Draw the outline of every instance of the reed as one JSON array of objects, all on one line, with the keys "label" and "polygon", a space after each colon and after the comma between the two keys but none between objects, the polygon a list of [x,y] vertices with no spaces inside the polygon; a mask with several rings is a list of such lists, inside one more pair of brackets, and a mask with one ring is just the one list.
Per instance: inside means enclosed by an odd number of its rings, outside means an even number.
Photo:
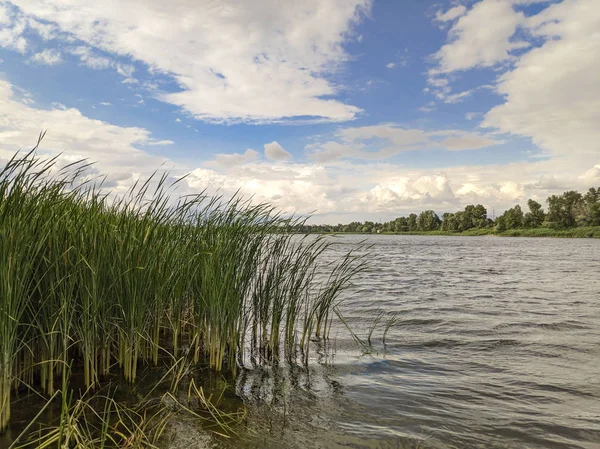
[{"label": "reed", "polygon": [[334,307],[353,276],[362,269],[364,260],[358,253],[338,254],[333,240],[322,237],[296,236],[288,231],[304,220],[285,217],[268,204],[255,204],[236,196],[230,199],[200,195],[176,197],[176,189],[181,179],[172,181],[167,174],[156,174],[134,185],[127,194],[118,197],[103,188],[102,181],[91,177],[85,160],[60,168],[55,159],[44,160],[32,153],[14,156],[0,171],[0,433],[9,425],[11,393],[15,388],[30,387],[51,398],[59,388],[65,397],[70,372],[82,372],[86,389],[97,389],[113,367],[119,366],[125,380],[135,382],[141,364],[177,363],[183,344],[191,349],[193,363],[206,363],[215,370],[230,370],[234,375],[249,355],[253,364],[278,361],[283,348],[288,362],[307,361],[311,338],[326,339]]}]

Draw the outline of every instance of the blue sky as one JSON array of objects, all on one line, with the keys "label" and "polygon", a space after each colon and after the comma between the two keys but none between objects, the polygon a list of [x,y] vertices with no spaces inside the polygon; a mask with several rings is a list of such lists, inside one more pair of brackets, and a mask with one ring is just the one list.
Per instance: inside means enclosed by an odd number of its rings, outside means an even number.
[{"label": "blue sky", "polygon": [[0,159],[32,146],[40,130],[48,130],[40,152],[60,155],[67,162],[81,157],[96,161],[96,172],[109,174],[107,185],[119,192],[158,167],[168,167],[174,174],[191,173],[183,187],[184,193],[205,190],[229,194],[237,191],[295,213],[314,213],[314,222],[386,219],[431,208],[441,214],[477,202],[497,211],[532,198],[543,200],[551,193],[600,185],[600,88],[596,79],[600,69],[600,3],[595,0],[372,1],[368,0],[248,1],[205,0],[197,2],[57,0],[0,1]]}]

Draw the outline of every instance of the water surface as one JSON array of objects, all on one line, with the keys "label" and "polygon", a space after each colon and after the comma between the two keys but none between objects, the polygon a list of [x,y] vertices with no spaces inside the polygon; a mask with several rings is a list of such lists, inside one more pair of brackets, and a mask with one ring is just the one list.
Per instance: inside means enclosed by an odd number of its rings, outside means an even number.
[{"label": "water surface", "polygon": [[[278,368],[247,370],[236,381],[235,390],[249,409],[248,425],[256,431],[227,441],[214,438],[196,440],[185,425],[176,430],[172,447],[209,445],[214,447],[379,448],[600,448],[600,240],[419,236],[373,236],[369,269],[356,278],[355,285],[343,304],[342,311],[358,336],[365,338],[374,319],[383,312],[386,320],[395,313],[400,321],[389,330],[385,346],[381,343],[382,324],[373,332],[372,349],[368,354],[360,350],[340,324],[333,331],[329,350],[314,351],[309,372],[283,364]],[[354,246],[363,236],[336,237],[340,253]]]}]

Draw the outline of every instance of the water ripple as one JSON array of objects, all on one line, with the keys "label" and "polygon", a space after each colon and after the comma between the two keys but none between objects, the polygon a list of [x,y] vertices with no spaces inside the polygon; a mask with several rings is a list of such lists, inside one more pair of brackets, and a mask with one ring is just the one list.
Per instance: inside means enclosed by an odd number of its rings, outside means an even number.
[{"label": "water ripple", "polygon": [[[359,289],[345,299],[343,310],[357,334],[369,332],[370,319],[383,311],[387,314],[397,313],[398,321],[388,332],[386,347],[379,360],[360,358],[361,371],[341,376],[340,383],[346,386],[347,396],[362,405],[360,416],[351,418],[351,428],[385,439],[394,433],[422,438],[425,447],[459,448],[600,448],[600,252],[600,241],[587,240],[425,237],[421,236],[378,236],[372,238],[371,269],[355,280]],[[346,236],[349,246],[356,238]]]}]

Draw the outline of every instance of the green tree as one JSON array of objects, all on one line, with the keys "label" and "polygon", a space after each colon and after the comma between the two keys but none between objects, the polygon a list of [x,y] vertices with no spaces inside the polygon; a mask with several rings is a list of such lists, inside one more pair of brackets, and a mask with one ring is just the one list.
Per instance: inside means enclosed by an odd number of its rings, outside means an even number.
[{"label": "green tree", "polygon": [[427,210],[422,212],[421,212],[417,219],[417,226],[419,231],[431,231],[439,229],[439,227],[441,222],[437,214],[432,210]]},{"label": "green tree", "polygon": [[461,217],[461,225],[460,223],[461,230],[471,229],[473,226],[474,228],[473,224],[475,217],[475,206],[473,205],[470,205],[466,206],[463,213]]},{"label": "green tree", "polygon": [[365,221],[361,228],[361,232],[366,233],[371,233],[374,229],[374,223],[370,221]]},{"label": "green tree", "polygon": [[394,231],[397,232],[407,232],[408,230],[408,223],[406,217],[398,217],[394,222]]},{"label": "green tree", "polygon": [[442,219],[441,230],[446,231],[455,231],[456,229],[456,224],[455,220],[454,215],[453,213],[448,213],[448,212],[443,214]]},{"label": "green tree", "polygon": [[523,226],[527,228],[536,228],[541,227],[545,219],[545,214],[543,210],[541,204],[529,198],[528,203],[529,212],[526,213],[523,220]]},{"label": "green tree", "polygon": [[523,227],[524,215],[520,206],[521,205],[516,205],[516,206],[508,210],[503,214],[504,218],[504,222],[507,229],[515,229]]},{"label": "green tree", "polygon": [[495,226],[495,231],[498,232],[503,232],[507,229],[504,215],[503,215],[496,217]]},{"label": "green tree", "polygon": [[461,232],[467,229],[469,229],[470,219],[467,215],[466,217],[464,211],[459,211],[454,214],[454,230],[457,231]]},{"label": "green tree", "polygon": [[600,187],[596,188],[590,188],[583,198],[585,205],[586,210],[586,214],[585,223],[591,226],[600,226]]},{"label": "green tree", "polygon": [[418,230],[417,223],[417,215],[413,213],[412,213],[408,216],[407,220],[407,224],[409,232],[410,231],[416,231]]},{"label": "green tree", "polygon": [[467,205],[464,210],[465,211],[460,212],[460,215],[455,214],[455,220],[457,223],[457,227],[462,231],[474,228],[482,228],[487,226],[487,210],[483,205],[479,204],[477,205]]},{"label": "green tree", "polygon": [[488,226],[487,209],[483,205],[479,204],[474,207],[472,218],[473,227],[478,228],[483,228]]},{"label": "green tree", "polygon": [[585,210],[582,196],[579,192],[573,191],[568,191],[559,196],[553,195],[547,199],[549,207],[548,208],[547,220],[555,227],[562,228],[568,228],[575,227],[580,220],[585,218]]}]

